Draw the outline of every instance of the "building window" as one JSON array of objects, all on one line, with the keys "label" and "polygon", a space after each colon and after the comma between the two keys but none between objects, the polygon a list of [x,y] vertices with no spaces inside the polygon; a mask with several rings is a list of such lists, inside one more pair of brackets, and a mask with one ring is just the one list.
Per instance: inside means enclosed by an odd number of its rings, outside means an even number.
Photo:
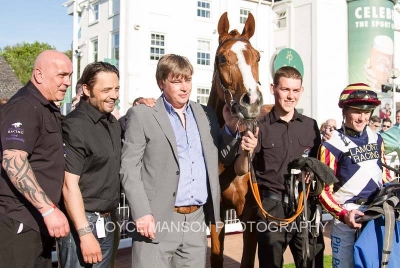
[{"label": "building window", "polygon": [[120,0],[109,0],[109,15],[110,17],[120,13]]},{"label": "building window", "polygon": [[210,58],[211,42],[207,40],[200,40],[202,39],[198,40],[197,57],[197,64],[202,65],[210,65]]},{"label": "building window", "polygon": [[209,97],[210,91],[210,89],[208,88],[197,88],[197,103],[204,104],[202,105],[207,105]]},{"label": "building window", "polygon": [[277,17],[277,27],[278,29],[282,28],[286,28],[287,22],[287,12],[285,11],[280,11],[276,13]]},{"label": "building window", "polygon": [[98,60],[98,38],[96,38],[91,40],[92,62],[97,62]]},{"label": "building window", "polygon": [[92,23],[97,22],[99,18],[99,3],[97,2],[91,4],[91,8],[90,9],[91,11],[89,16],[90,20],[89,19],[90,23]]},{"label": "building window", "polygon": [[150,55],[150,60],[159,60],[165,53],[165,35],[161,34],[151,34],[151,38]]},{"label": "building window", "polygon": [[112,34],[111,47],[111,58],[118,60],[119,60],[119,32],[117,32]]},{"label": "building window", "polygon": [[210,4],[210,2],[202,1],[198,1],[197,4],[197,16],[200,17],[206,18],[210,18],[211,9]]},{"label": "building window", "polygon": [[118,32],[111,33],[111,37],[110,35],[111,41],[111,45],[110,43],[111,50],[109,56],[110,54],[110,58],[104,58],[103,62],[107,62],[113,65],[118,68],[119,68],[119,32]]},{"label": "building window", "polygon": [[241,8],[240,11],[240,22],[241,24],[245,24],[246,21],[248,16],[251,11],[250,10]]}]

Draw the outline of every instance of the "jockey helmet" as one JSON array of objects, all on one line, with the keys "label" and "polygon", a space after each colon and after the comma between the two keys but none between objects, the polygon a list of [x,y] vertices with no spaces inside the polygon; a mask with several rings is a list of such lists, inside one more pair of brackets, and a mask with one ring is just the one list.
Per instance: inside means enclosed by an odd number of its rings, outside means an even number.
[{"label": "jockey helmet", "polygon": [[357,83],[355,84],[351,84],[346,87],[342,92],[340,96],[339,102],[338,104],[340,108],[349,107],[362,110],[373,110],[382,103],[377,97],[377,93],[373,90],[367,85],[363,83]]}]

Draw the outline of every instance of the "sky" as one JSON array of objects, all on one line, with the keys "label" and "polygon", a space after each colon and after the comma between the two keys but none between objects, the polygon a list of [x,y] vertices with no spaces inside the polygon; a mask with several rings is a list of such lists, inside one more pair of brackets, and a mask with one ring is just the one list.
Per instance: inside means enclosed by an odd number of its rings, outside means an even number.
[{"label": "sky", "polygon": [[8,45],[10,46],[23,42],[32,43],[36,41],[43,42],[56,47],[56,49],[63,52],[67,50],[71,49],[73,25],[73,17],[67,14],[67,8],[61,5],[68,0],[10,0],[0,8],[0,47],[1,49]]}]

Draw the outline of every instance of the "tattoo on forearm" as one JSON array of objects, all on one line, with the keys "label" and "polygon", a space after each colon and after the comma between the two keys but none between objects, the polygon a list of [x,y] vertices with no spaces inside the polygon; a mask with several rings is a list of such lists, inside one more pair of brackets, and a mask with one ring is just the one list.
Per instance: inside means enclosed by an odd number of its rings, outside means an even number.
[{"label": "tattoo on forearm", "polygon": [[90,227],[91,226],[87,226],[85,227],[77,230],[77,232],[79,237],[92,233],[92,231]]},{"label": "tattoo on forearm", "polygon": [[42,208],[44,204],[52,205],[50,201],[38,183],[31,167],[27,158],[16,150],[6,150],[3,155],[3,167],[7,173],[11,181],[18,191],[23,195],[38,209]]}]

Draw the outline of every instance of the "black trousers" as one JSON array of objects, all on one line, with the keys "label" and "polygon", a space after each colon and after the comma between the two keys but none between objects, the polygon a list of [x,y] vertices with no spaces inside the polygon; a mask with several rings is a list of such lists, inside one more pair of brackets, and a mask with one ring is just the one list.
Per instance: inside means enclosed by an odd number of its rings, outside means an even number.
[{"label": "black trousers", "polygon": [[[259,210],[258,215],[257,229],[258,237],[258,249],[259,267],[261,268],[274,267],[279,268],[283,266],[283,255],[288,245],[292,253],[297,268],[303,267],[303,240],[301,230],[304,225],[298,221],[295,221],[289,225],[280,227],[276,221],[266,220]],[[315,256],[314,263],[315,268],[323,267],[323,262],[324,242],[322,228],[319,227],[320,231],[318,238],[313,238],[310,232],[308,232],[309,245],[311,260],[308,260],[307,267],[312,267],[312,260]],[[262,203],[264,209],[270,214],[279,218],[288,218],[292,212],[288,210],[288,205],[272,199],[267,198],[263,198]],[[310,207],[308,215],[312,216]]]},{"label": "black trousers", "polygon": [[21,223],[2,214],[0,214],[0,267],[5,268],[52,268],[51,254],[54,243],[54,238],[47,236],[43,236],[24,224],[22,231],[18,234],[17,234],[20,224]]}]

